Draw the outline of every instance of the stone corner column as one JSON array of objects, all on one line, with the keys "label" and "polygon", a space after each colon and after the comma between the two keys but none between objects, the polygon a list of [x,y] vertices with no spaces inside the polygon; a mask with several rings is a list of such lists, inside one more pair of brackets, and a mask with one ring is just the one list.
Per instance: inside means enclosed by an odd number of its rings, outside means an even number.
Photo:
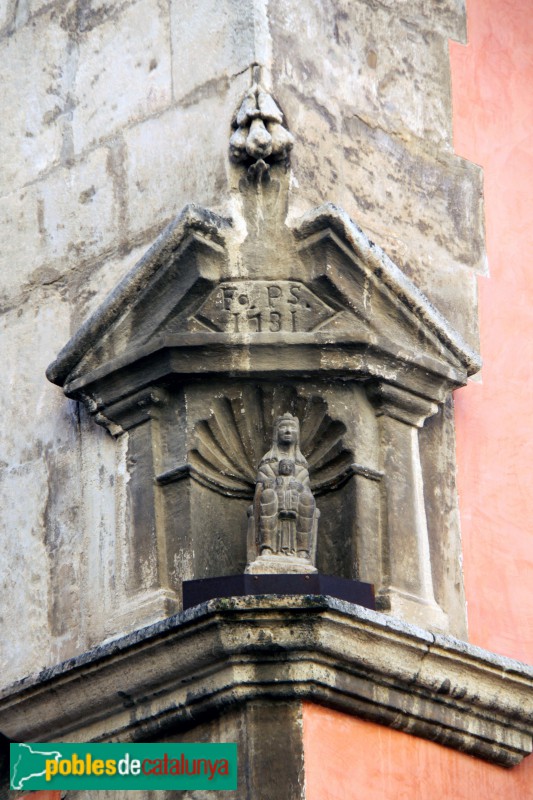
[{"label": "stone corner column", "polygon": [[168,401],[165,390],[155,386],[150,386],[106,408],[105,415],[128,434],[127,463],[128,477],[124,529],[118,532],[116,546],[116,570],[115,605],[112,612],[112,625],[126,629],[147,624],[175,613],[181,609],[181,601],[170,578],[164,520],[165,510],[160,489],[154,478],[161,470]]},{"label": "stone corner column", "polygon": [[380,426],[381,467],[384,473],[382,484],[383,519],[381,539],[381,561],[382,569],[381,584],[377,589],[377,601],[381,609],[414,624],[440,631],[448,631],[448,616],[435,601],[419,447],[418,429],[422,427],[426,419],[438,412],[437,404],[408,390],[381,381],[371,384],[368,390]]}]

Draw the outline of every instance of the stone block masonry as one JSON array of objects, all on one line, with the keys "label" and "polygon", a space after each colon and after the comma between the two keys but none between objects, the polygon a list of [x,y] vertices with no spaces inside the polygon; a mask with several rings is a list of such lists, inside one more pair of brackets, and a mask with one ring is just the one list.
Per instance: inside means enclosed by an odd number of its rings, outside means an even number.
[{"label": "stone block masonry", "polygon": [[[327,200],[341,205],[398,263],[475,349],[477,342],[474,273],[484,269],[480,171],[452,154],[447,37],[464,38],[464,13],[455,3],[412,0],[402,2],[259,0],[240,2],[129,0],[106,5],[96,0],[5,2],[0,13],[0,56],[2,67],[0,137],[2,141],[0,192],[2,353],[8,371],[0,389],[5,426],[0,467],[0,480],[8,493],[1,520],[6,574],[3,579],[2,683],[74,655],[118,632],[107,629],[102,609],[113,605],[113,581],[119,584],[121,566],[116,560],[129,516],[124,492],[130,476],[125,447],[100,430],[88,427],[85,411],[63,398],[45,379],[44,369],[67,340],[183,206],[192,201],[227,215],[238,205],[238,170],[226,157],[231,120],[249,83],[251,63],[263,64],[263,78],[283,109],[295,138],[289,198],[290,220]],[[460,576],[459,553],[451,552],[443,569]],[[82,567],[100,556],[105,580]],[[453,498],[453,471],[448,470],[441,491]],[[12,632],[17,629],[17,658],[11,658]],[[31,587],[32,602],[25,607],[23,587]],[[20,513],[30,488],[32,497],[24,514]]]}]

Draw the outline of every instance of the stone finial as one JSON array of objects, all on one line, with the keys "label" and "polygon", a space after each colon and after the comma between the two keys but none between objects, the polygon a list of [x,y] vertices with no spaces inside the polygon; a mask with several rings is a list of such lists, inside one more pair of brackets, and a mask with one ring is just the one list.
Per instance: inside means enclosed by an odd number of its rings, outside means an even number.
[{"label": "stone finial", "polygon": [[295,139],[284,125],[284,115],[272,97],[260,83],[259,68],[255,67],[253,75],[253,82],[232,122],[234,131],[230,139],[230,154],[232,159],[247,166],[250,177],[261,179],[269,171],[271,163],[287,161]]}]

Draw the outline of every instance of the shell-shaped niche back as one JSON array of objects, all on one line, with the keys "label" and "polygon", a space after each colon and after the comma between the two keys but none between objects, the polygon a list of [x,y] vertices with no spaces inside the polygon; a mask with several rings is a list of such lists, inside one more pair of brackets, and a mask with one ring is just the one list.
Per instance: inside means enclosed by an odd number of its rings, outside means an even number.
[{"label": "shell-shaped niche back", "polygon": [[248,498],[253,496],[258,463],[271,446],[275,418],[287,412],[299,418],[300,425],[300,448],[308,463],[312,490],[316,496],[343,485],[350,475],[349,469],[354,455],[342,444],[346,428],[342,422],[333,420],[327,412],[327,403],[318,396],[303,397],[292,387],[245,387],[233,393],[214,397],[211,416],[195,426],[196,446],[188,455],[192,478],[218,492],[227,495]]}]

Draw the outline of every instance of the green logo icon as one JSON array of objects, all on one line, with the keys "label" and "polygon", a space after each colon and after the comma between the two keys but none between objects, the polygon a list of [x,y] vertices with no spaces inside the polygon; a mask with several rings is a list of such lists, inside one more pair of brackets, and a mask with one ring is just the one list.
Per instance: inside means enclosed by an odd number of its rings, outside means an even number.
[{"label": "green logo icon", "polygon": [[141,744],[118,744],[24,743],[10,745],[10,789],[15,790],[105,790],[113,789],[150,790],[235,790],[237,786],[237,743]]}]

